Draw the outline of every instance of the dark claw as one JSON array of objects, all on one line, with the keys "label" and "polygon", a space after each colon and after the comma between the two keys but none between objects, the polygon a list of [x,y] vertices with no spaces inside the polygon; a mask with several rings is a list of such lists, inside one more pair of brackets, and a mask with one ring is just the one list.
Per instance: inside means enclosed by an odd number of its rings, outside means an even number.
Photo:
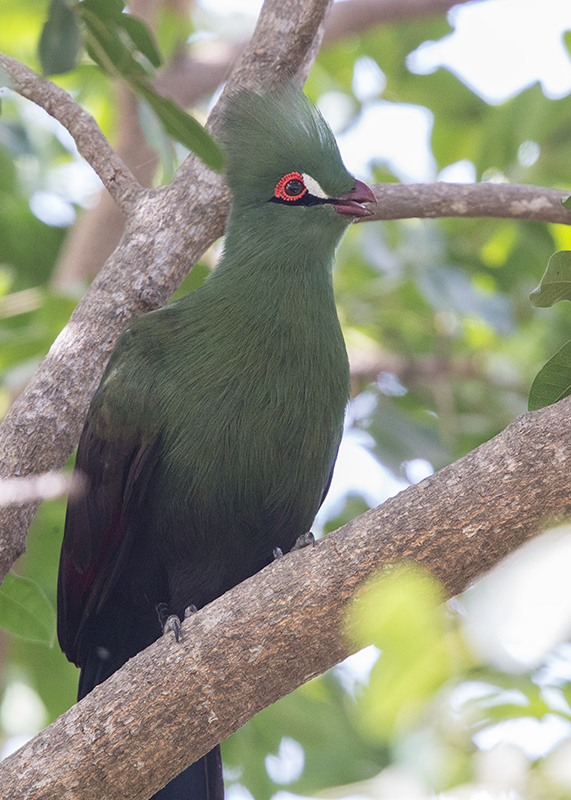
[{"label": "dark claw", "polygon": [[193,603],[185,608],[184,615],[184,619],[186,619],[197,612],[198,610],[197,608]]},{"label": "dark claw", "polygon": [[[316,542],[314,534],[310,531],[299,536],[289,552],[293,552],[308,546],[314,546]],[[284,554],[280,547],[274,547],[273,554],[274,560],[282,558]]]},{"label": "dark claw", "polygon": [[308,546],[315,546],[316,542],[314,534],[310,531],[298,537],[293,547],[292,548],[291,552],[301,549]]},{"label": "dark claw", "polygon": [[174,634],[176,642],[179,642],[180,638],[181,628],[181,622],[178,616],[173,614],[173,615],[168,616],[163,626],[163,635],[167,634],[171,630]]},{"label": "dark claw", "polygon": [[159,603],[156,607],[159,622],[162,628],[163,635],[171,631],[174,633],[175,639],[178,642],[180,638],[181,622],[178,616],[173,614],[169,614],[169,610],[166,603]]}]

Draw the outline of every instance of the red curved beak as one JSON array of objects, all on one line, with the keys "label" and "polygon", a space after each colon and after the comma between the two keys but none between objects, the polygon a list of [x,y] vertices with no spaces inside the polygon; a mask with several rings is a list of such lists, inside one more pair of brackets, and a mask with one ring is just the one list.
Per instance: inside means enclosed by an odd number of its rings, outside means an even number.
[{"label": "red curved beak", "polygon": [[370,187],[360,180],[355,180],[355,185],[352,191],[341,197],[337,198],[333,201],[333,207],[337,213],[358,217],[369,216],[374,212],[362,205],[362,203],[377,203],[376,197]]}]

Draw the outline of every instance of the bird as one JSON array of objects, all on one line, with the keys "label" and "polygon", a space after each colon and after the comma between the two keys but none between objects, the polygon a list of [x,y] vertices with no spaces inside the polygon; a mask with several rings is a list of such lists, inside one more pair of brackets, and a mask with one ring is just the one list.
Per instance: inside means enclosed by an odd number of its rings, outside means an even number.
[{"label": "bird", "polygon": [[[58,639],[65,656],[80,668],[78,700],[170,629],[178,636],[184,615],[201,608],[306,540],[315,516],[328,490],[340,443],[349,391],[348,359],[334,299],[332,271],[336,249],[349,224],[372,213],[364,204],[376,202],[371,188],[348,173],[329,125],[293,79],[284,79],[277,85],[235,90],[227,100],[218,136],[226,158],[226,178],[232,199],[220,262],[201,286],[173,303],[135,319],[120,337],[89,408],[77,451],[75,471],[83,476],[86,491],[69,498],[58,575]],[[222,800],[224,793],[219,745],[157,792],[154,800]]]}]

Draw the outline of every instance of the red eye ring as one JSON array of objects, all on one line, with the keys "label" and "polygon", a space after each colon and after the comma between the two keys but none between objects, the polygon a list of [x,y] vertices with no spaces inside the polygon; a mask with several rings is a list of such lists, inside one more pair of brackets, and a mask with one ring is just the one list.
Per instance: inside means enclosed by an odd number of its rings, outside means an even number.
[{"label": "red eye ring", "polygon": [[275,188],[274,193],[275,198],[289,202],[298,200],[305,195],[308,191],[301,173],[297,172],[293,172],[287,174],[280,179]]}]

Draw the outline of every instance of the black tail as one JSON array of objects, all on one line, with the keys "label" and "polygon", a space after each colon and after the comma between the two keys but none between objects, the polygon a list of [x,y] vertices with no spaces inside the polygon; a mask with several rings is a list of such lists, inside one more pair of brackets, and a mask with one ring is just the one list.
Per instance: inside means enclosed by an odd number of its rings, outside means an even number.
[{"label": "black tail", "polygon": [[190,766],[175,778],[161,790],[155,794],[151,800],[222,800],[224,795],[220,746],[217,746],[206,755]]},{"label": "black tail", "polygon": [[[223,777],[220,746],[216,747],[173,779],[162,789],[152,796],[151,800],[223,800],[224,794]],[[78,692],[78,700],[82,699],[88,693],[97,685],[105,680],[123,664],[113,664],[111,659],[100,652],[96,658],[88,658],[81,671]]]}]

